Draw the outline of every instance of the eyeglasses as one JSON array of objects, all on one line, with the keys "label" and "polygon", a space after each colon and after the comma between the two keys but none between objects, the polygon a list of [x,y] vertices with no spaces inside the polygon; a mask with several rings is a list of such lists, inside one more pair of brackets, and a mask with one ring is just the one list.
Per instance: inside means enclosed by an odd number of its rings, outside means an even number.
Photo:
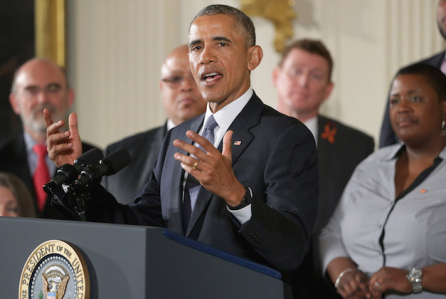
[{"label": "eyeglasses", "polygon": [[170,76],[172,77],[161,78],[162,81],[170,86],[174,87],[178,86],[184,82],[185,80],[189,80],[193,82],[194,82],[193,77],[191,76]]},{"label": "eyeglasses", "polygon": [[30,97],[35,96],[41,92],[43,91],[44,93],[51,94],[55,94],[59,93],[62,89],[62,87],[60,84],[54,83],[53,84],[49,84],[43,88],[43,89],[37,86],[28,86],[24,88],[24,91],[25,95]]},{"label": "eyeglasses", "polygon": [[[319,71],[312,71],[308,72],[308,78],[316,82],[327,82],[327,77],[323,72]],[[287,75],[291,78],[293,79],[297,79],[301,77],[303,75],[307,75],[305,71],[299,68],[292,68],[287,71]]]}]

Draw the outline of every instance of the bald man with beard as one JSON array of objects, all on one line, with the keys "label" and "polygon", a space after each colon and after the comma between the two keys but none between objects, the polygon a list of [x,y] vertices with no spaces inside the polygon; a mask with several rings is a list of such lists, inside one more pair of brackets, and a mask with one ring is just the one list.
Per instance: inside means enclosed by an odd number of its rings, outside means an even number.
[{"label": "bald man with beard", "polygon": [[152,170],[158,155],[161,148],[162,142],[167,131],[187,120],[197,116],[205,112],[206,107],[206,103],[203,99],[193,78],[190,70],[187,45],[181,45],[173,50],[166,58],[161,69],[161,79],[159,84],[163,103],[168,119],[164,125],[123,139],[108,146],[105,151],[105,156],[121,148],[127,149],[131,156],[131,163],[117,174],[103,178],[102,184],[109,192],[113,194],[120,203],[130,203],[140,192],[149,180]]},{"label": "bald man with beard", "polygon": [[[8,172],[16,175],[25,183],[33,197],[33,202],[36,213],[39,217],[55,219],[70,219],[72,218],[51,205],[51,200],[43,191],[43,183],[33,180],[39,161],[37,155],[33,149],[36,145],[46,145],[46,126],[43,117],[43,109],[47,108],[52,116],[58,119],[66,120],[71,106],[74,102],[74,92],[69,86],[64,70],[51,60],[35,58],[26,62],[16,71],[9,99],[14,112],[21,117],[23,131],[3,146],[0,150],[0,171]],[[56,174],[56,167],[47,154],[45,159],[50,179]],[[82,151],[84,152],[94,147],[90,144],[82,143]]]}]

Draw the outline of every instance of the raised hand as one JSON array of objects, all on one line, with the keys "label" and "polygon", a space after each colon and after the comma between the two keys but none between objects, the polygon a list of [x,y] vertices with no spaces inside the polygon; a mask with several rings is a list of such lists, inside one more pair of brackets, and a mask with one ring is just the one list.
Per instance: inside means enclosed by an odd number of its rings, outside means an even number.
[{"label": "raised hand", "polygon": [[207,154],[195,146],[177,139],[173,144],[177,147],[193,155],[194,157],[175,152],[175,159],[181,162],[182,168],[197,179],[204,188],[224,199],[229,206],[237,206],[241,201],[245,192],[245,189],[235,176],[232,167],[232,157],[231,140],[233,132],[228,130],[223,139],[223,149],[221,154],[209,141],[198,134],[190,130],[186,132],[186,136],[203,147]]},{"label": "raised hand", "polygon": [[44,108],[44,117],[47,129],[47,147],[48,155],[58,168],[66,163],[73,164],[77,157],[82,154],[82,145],[78,131],[77,122],[77,116],[75,113],[71,113],[69,117],[69,131],[61,132],[60,130],[64,125],[64,121],[60,120],[54,124],[53,121],[48,110]]}]

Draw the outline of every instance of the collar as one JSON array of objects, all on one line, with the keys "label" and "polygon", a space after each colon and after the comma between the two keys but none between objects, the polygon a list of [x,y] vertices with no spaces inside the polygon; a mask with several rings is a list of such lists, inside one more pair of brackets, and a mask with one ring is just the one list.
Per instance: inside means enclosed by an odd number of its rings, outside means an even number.
[{"label": "collar", "polygon": [[[390,161],[398,158],[401,154],[401,153],[405,148],[405,144],[403,143],[400,143],[386,147],[388,150],[387,154],[383,156],[383,160],[386,161]],[[446,148],[445,146],[438,156],[440,158],[445,161],[446,157]]]},{"label": "collar", "polygon": [[[218,125],[214,131],[215,137],[215,141],[214,146],[218,146],[224,135],[234,120],[243,109],[249,101],[254,93],[252,88],[250,86],[247,91],[240,97],[226,106],[214,114],[211,111],[208,103],[203,124],[205,124],[208,118],[213,115]],[[200,136],[205,125],[203,125],[199,132]]]},{"label": "collar", "polygon": [[23,131],[25,144],[26,144],[26,151],[28,155],[32,153],[33,154],[34,154],[33,147],[38,143],[25,131]]},{"label": "collar", "polygon": [[175,127],[175,126],[174,122],[170,119],[168,119],[167,122],[166,127],[167,125],[167,131],[168,131],[173,128]]},{"label": "collar", "polygon": [[317,147],[318,137],[317,138],[318,130],[318,116],[316,116],[312,118],[307,120],[304,124],[310,131],[312,134],[315,140],[316,145]]}]

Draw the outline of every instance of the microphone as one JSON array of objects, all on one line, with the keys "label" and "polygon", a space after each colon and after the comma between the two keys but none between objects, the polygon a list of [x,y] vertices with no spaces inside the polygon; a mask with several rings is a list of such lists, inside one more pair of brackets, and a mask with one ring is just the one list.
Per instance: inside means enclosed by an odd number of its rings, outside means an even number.
[{"label": "microphone", "polygon": [[97,164],[99,160],[103,158],[103,154],[102,151],[96,148],[92,148],[80,156],[75,161],[73,165],[67,163],[60,167],[57,171],[57,175],[49,182],[43,186],[44,190],[47,194],[51,194],[51,191],[63,185],[62,184],[76,180],[83,169],[89,165],[93,164]]},{"label": "microphone", "polygon": [[129,152],[126,149],[122,148],[108,155],[100,161],[98,165],[89,165],[82,170],[81,175],[75,184],[77,188],[86,186],[87,188],[90,183],[99,183],[103,176],[107,176],[115,174],[130,163],[131,159]]},{"label": "microphone", "polygon": [[[77,215],[80,220],[86,221],[86,202],[91,201],[91,194],[88,189],[92,183],[99,183],[104,175],[112,175],[119,171],[130,163],[130,155],[126,149],[120,149],[108,155],[99,162],[99,164],[93,165],[88,165],[82,170],[79,178],[75,182],[68,185],[65,191],[68,199],[66,200],[67,204],[63,203],[57,196],[55,196],[59,203],[75,217]],[[74,209],[75,213],[72,210]]]}]

